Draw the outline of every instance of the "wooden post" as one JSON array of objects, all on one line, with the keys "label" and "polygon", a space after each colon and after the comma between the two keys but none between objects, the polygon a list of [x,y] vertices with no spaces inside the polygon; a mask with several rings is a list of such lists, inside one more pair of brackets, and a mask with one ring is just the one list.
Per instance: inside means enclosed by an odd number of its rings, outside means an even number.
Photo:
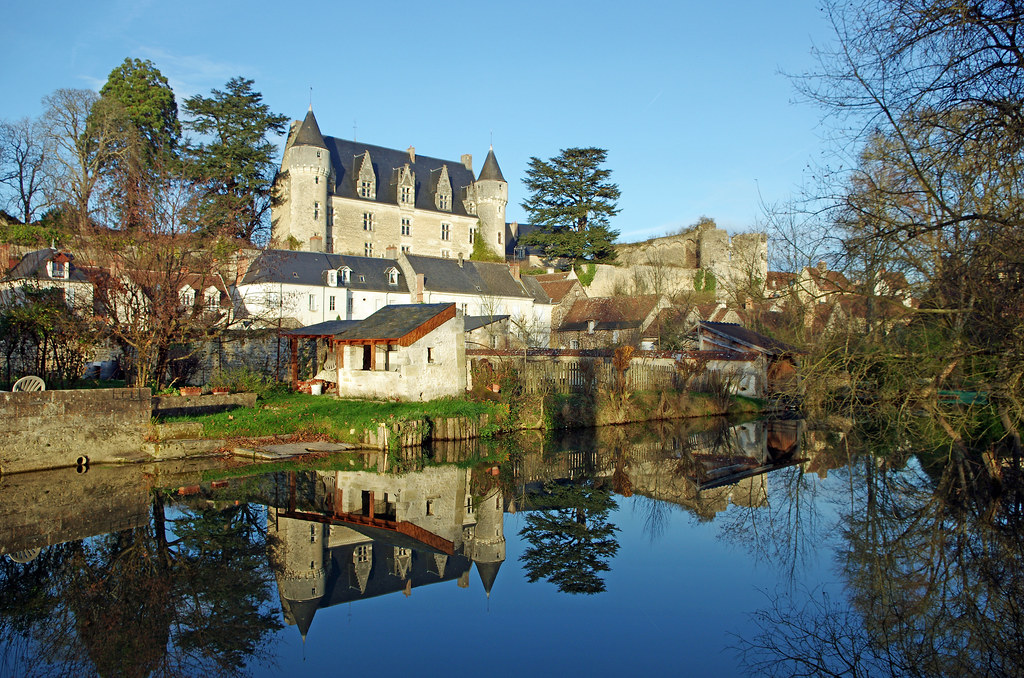
[{"label": "wooden post", "polygon": [[370,344],[370,371],[376,371],[376,344],[371,341]]},{"label": "wooden post", "polygon": [[290,353],[291,353],[289,374],[291,383],[291,388],[296,391],[298,387],[298,337],[292,336],[289,337]]}]

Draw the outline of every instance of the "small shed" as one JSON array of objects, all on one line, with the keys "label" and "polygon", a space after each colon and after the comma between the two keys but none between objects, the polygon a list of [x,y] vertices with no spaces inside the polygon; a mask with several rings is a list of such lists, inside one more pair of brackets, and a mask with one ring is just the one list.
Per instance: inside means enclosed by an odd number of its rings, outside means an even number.
[{"label": "small shed", "polygon": [[367,318],[336,334],[332,340],[336,357],[338,392],[339,397],[396,398],[402,400],[419,401],[464,394],[466,387],[466,373],[464,320],[453,302],[437,304],[410,304],[385,306]]},{"label": "small shed", "polygon": [[797,368],[799,364],[799,350],[790,345],[734,323],[700,321],[693,330],[697,335],[699,351],[709,351],[754,352],[764,357],[766,368],[767,392],[793,391],[798,384]]}]

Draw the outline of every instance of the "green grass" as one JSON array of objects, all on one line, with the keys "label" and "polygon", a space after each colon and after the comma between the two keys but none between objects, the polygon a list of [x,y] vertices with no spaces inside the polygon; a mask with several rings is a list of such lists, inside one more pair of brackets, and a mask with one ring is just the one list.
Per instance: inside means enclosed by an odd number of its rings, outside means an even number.
[{"label": "green grass", "polygon": [[484,413],[497,414],[499,409],[495,403],[473,402],[462,399],[443,399],[422,403],[346,400],[295,393],[270,395],[266,400],[260,400],[254,408],[246,408],[208,415],[172,417],[164,421],[194,421],[202,423],[205,438],[254,437],[297,434],[312,435],[321,434],[338,441],[359,442],[364,430],[375,430],[380,421],[455,417],[459,416],[476,417]]}]

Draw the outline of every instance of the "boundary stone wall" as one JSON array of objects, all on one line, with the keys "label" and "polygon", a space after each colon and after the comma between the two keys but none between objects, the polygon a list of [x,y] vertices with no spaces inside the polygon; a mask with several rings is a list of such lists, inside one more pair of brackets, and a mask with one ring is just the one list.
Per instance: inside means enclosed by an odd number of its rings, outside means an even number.
[{"label": "boundary stone wall", "polygon": [[0,473],[10,473],[76,466],[83,457],[89,464],[137,461],[149,458],[142,451],[142,444],[147,434],[152,414],[152,397],[149,387],[122,389],[68,390],[45,391],[33,393],[0,393]]}]

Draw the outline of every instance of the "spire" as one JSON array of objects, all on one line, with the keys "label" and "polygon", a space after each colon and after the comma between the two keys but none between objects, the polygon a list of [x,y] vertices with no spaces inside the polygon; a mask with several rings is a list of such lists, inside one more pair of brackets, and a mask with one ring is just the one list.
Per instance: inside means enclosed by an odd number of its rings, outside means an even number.
[{"label": "spire", "polygon": [[304,145],[327,148],[319,128],[311,106],[295,135],[293,142],[293,146]]},{"label": "spire", "polygon": [[505,181],[497,162],[492,146],[489,151],[477,180],[488,180]]},{"label": "spire", "polygon": [[493,562],[483,562],[475,561],[476,567],[488,599],[490,597],[490,593],[496,578],[499,569],[501,565],[501,561]]}]

